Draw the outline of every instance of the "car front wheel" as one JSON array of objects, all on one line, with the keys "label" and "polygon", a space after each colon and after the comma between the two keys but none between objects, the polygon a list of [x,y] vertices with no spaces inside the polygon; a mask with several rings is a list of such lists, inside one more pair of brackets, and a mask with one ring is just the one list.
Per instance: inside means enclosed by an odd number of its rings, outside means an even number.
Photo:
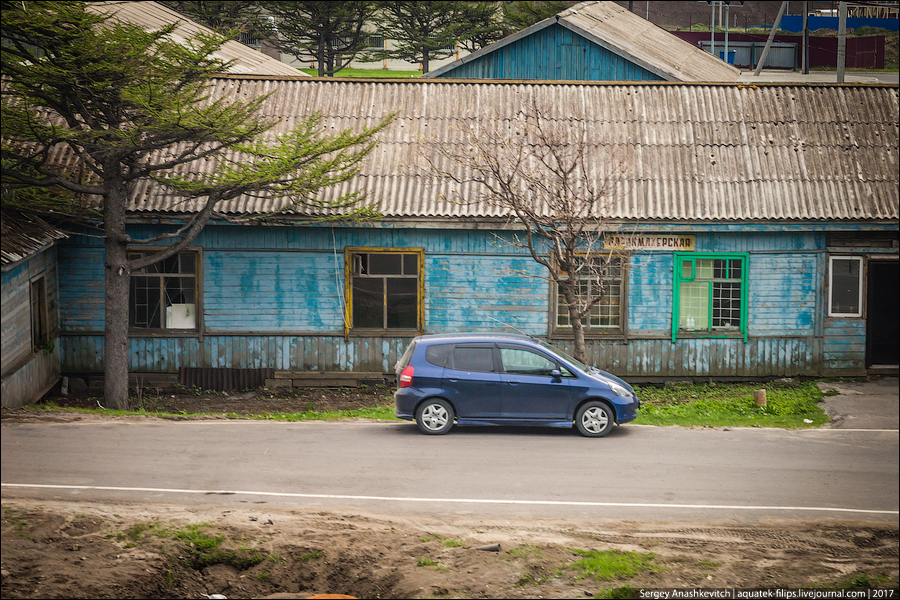
[{"label": "car front wheel", "polygon": [[584,404],[577,412],[575,420],[576,427],[580,434],[589,437],[604,437],[610,433],[615,423],[615,418],[611,408],[606,403],[598,401],[592,401]]},{"label": "car front wheel", "polygon": [[453,425],[454,415],[452,407],[447,401],[440,399],[434,399],[426,401],[420,405],[416,412],[416,422],[419,428],[423,433],[431,435],[438,435],[447,433]]}]

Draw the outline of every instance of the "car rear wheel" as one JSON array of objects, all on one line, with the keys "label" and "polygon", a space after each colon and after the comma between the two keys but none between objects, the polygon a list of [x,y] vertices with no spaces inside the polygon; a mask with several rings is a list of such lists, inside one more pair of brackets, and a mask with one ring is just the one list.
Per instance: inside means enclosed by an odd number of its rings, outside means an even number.
[{"label": "car rear wheel", "polygon": [[598,401],[592,401],[584,404],[576,413],[575,424],[579,433],[588,437],[604,437],[610,433],[615,423],[615,418],[611,408],[606,403]]},{"label": "car rear wheel", "polygon": [[433,435],[438,435],[447,433],[453,425],[454,413],[451,405],[447,401],[440,399],[433,399],[423,402],[416,411],[416,422],[419,428],[423,433]]}]

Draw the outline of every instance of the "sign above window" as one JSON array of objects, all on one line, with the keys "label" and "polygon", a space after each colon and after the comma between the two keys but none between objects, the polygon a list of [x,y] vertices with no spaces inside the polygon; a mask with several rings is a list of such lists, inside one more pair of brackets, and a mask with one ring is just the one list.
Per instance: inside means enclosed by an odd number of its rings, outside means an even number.
[{"label": "sign above window", "polygon": [[695,251],[695,236],[691,235],[634,234],[606,234],[604,238],[604,250],[656,250]]}]

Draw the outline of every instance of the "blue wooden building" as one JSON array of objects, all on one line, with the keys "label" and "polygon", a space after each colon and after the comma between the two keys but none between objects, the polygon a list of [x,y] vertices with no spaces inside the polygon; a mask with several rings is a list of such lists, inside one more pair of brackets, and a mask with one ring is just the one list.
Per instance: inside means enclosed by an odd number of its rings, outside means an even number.
[{"label": "blue wooden building", "polygon": [[3,406],[13,407],[36,402],[60,380],[60,353],[57,345],[59,329],[57,271],[57,243],[66,236],[63,232],[39,219],[4,209],[0,218],[0,260],[2,279],[0,290],[2,297],[2,389],[0,393]]},{"label": "blue wooden building", "polygon": [[449,64],[425,74],[426,78],[534,80],[734,82],[741,72],[734,67],[633,13],[626,8],[609,1],[592,1],[579,4]]},{"label": "blue wooden building", "polygon": [[[627,160],[627,174],[614,185],[605,217],[606,243],[616,256],[606,299],[587,320],[588,360],[631,381],[845,375],[896,371],[898,360],[898,87],[878,85],[787,85],[468,82],[461,80],[306,80],[230,76],[215,80],[215,96],[271,93],[262,110],[285,123],[320,111],[329,130],[377,122],[387,111],[400,111],[352,183],[324,193],[329,199],[360,186],[383,218],[371,223],[303,225],[288,218],[249,226],[218,220],[207,227],[188,250],[154,268],[132,274],[130,372],[144,379],[175,378],[180,369],[260,371],[274,385],[301,385],[313,375],[340,381],[388,376],[409,340],[416,334],[476,330],[525,332],[569,348],[573,336],[555,293],[530,255],[502,241],[517,233],[516,223],[497,207],[474,201],[479,191],[424,170],[425,139],[459,144],[462,123],[490,119],[514,119],[524,105],[539,105],[547,118],[576,123]],[[103,371],[103,240],[73,235],[59,249],[60,348],[63,372],[98,375]],[[183,218],[183,206],[147,181],[136,189],[130,214],[132,237],[149,238],[173,229]],[[220,206],[221,212],[239,218],[270,211],[279,204],[275,199],[240,198]]]}]

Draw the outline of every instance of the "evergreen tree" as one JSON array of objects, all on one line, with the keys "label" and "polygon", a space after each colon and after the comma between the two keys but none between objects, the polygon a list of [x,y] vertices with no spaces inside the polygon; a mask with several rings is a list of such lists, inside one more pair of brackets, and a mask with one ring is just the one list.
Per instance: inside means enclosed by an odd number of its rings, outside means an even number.
[{"label": "evergreen tree", "polygon": [[267,12],[274,17],[277,32],[271,41],[283,52],[292,55],[301,62],[316,61],[319,76],[332,76],[347,66],[361,52],[367,47],[368,32],[365,26],[373,17],[377,2],[352,1],[348,2],[295,1],[271,1],[263,4]]},{"label": "evergreen tree", "polygon": [[543,20],[566,10],[577,2],[555,0],[543,1],[517,0],[510,2],[503,2],[504,18],[508,26],[513,32],[524,29]]},{"label": "evergreen tree", "polygon": [[231,35],[238,40],[240,34],[248,34],[258,39],[269,39],[271,30],[267,21],[261,13],[259,2],[239,0],[161,0],[162,4],[197,22],[202,24],[223,35]]},{"label": "evergreen tree", "polygon": [[[235,99],[210,97],[212,78],[228,66],[212,56],[225,38],[200,36],[183,45],[170,38],[174,25],[151,32],[86,12],[84,2],[34,2],[2,1],[4,43],[0,49],[2,68],[2,166],[4,206],[9,195],[21,198],[18,205],[40,211],[41,203],[28,203],[29,194],[15,194],[14,185],[63,190],[67,195],[60,203],[76,200],[96,208],[94,225],[102,231],[105,245],[105,406],[112,408],[128,407],[128,343],[130,274],[176,254],[194,240],[213,214],[217,204],[247,194],[286,198],[288,207],[353,212],[360,196],[350,193],[335,204],[324,206],[318,199],[319,189],[354,177],[360,161],[374,148],[376,134],[393,118],[359,132],[345,131],[331,137],[324,135],[315,116],[283,134],[273,135],[274,124],[256,114],[265,98]],[[126,229],[128,205],[137,186],[149,181],[197,208],[186,211],[178,231],[150,240],[132,239]],[[130,247],[164,240],[172,244],[157,252],[143,250],[137,259],[128,257]]]},{"label": "evergreen tree", "polygon": [[[484,16],[499,8],[493,1],[480,3],[451,1],[395,1],[381,3],[377,21],[379,29],[386,40],[393,44],[393,48],[385,48],[383,56],[421,64],[423,73],[430,71],[430,61],[451,56],[455,51],[457,42],[465,43],[477,34],[484,39],[489,38]],[[498,22],[493,22],[497,32],[502,31]]]}]

